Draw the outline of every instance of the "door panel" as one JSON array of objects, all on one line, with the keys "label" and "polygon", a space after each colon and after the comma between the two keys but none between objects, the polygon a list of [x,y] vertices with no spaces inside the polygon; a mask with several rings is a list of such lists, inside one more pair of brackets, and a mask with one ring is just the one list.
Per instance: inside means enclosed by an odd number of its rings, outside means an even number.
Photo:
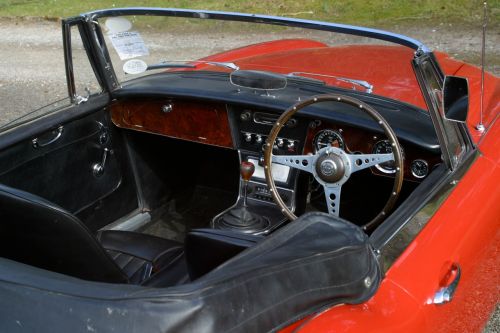
[{"label": "door panel", "polygon": [[[98,110],[60,124],[55,116],[52,126],[27,139],[26,138],[0,151],[0,183],[38,195],[62,207],[72,213],[80,216],[91,229],[95,230],[137,208],[135,188],[122,140],[112,126],[107,110],[100,108]],[[107,152],[102,175],[96,176],[92,168],[97,164],[102,164],[105,148]],[[107,214],[107,205],[112,207]],[[36,120],[30,127],[36,126]]]}]

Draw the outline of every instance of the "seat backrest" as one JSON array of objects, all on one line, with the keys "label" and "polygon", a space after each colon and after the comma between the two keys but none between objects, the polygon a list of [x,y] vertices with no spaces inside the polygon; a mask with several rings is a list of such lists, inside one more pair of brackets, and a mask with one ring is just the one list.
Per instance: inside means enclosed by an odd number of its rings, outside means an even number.
[{"label": "seat backrest", "polygon": [[0,256],[6,258],[37,267],[87,280],[116,283],[128,283],[127,277],[108,255],[86,226],[75,216],[54,204],[35,195],[0,184]]}]

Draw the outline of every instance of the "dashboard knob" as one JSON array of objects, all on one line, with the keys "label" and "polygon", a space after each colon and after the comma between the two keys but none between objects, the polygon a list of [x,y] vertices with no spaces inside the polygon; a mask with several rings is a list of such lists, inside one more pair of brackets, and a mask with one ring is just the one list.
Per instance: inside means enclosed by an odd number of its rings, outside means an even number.
[{"label": "dashboard knob", "polygon": [[250,133],[245,133],[245,141],[247,142],[251,142],[252,140],[252,134]]},{"label": "dashboard knob", "polygon": [[161,107],[161,112],[165,113],[169,113],[173,111],[173,105],[170,103],[166,104]]},{"label": "dashboard knob", "polygon": [[281,148],[281,146],[282,148],[284,144],[284,140],[280,138],[278,138],[277,141],[277,146]]},{"label": "dashboard knob", "polygon": [[295,145],[294,141],[289,141],[288,145],[287,146],[288,149],[294,149]]},{"label": "dashboard knob", "polygon": [[243,121],[248,121],[251,117],[251,116],[250,112],[246,111],[248,112],[245,112],[240,115],[240,119]]},{"label": "dashboard knob", "polygon": [[256,143],[260,144],[261,143],[263,142],[263,139],[261,135],[257,135],[256,138]]}]

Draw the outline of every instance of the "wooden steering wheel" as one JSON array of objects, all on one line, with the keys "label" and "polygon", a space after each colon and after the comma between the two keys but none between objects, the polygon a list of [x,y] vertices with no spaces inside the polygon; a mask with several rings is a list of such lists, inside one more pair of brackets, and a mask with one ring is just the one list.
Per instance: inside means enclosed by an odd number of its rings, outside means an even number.
[{"label": "wooden steering wheel", "polygon": [[[401,148],[394,132],[386,120],[372,107],[358,99],[343,95],[329,94],[315,96],[295,104],[284,112],[274,124],[266,141],[264,153],[264,169],[266,180],[274,201],[279,205],[283,214],[291,220],[298,218],[286,205],[279,194],[272,176],[272,162],[284,165],[311,173],[317,182],[323,186],[328,212],[333,215],[339,216],[341,191],[342,186],[350,177],[352,173],[389,161],[395,161],[396,168],[393,188],[391,194],[382,210],[370,221],[362,226],[364,230],[371,229],[381,223],[394,206],[399,195],[403,181],[403,168]],[[337,147],[324,147],[312,155],[272,155],[273,147],[279,132],[292,116],[305,107],[320,102],[333,102],[346,104],[357,108],[365,112],[381,126],[392,147],[392,153],[386,154],[349,154]]]}]

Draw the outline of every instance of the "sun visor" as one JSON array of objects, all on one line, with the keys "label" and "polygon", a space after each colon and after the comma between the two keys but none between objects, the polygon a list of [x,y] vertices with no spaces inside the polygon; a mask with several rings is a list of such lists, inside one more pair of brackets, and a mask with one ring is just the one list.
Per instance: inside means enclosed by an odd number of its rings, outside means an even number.
[{"label": "sun visor", "polygon": [[381,280],[381,274],[374,252],[366,234],[358,227],[341,219],[322,213],[309,213],[294,221],[196,281],[182,286],[155,289],[125,285],[114,285],[84,281],[5,260],[0,260],[0,306],[3,310],[0,314],[0,331],[16,331],[21,324],[27,330],[33,329],[39,332],[69,331],[74,332],[106,332],[110,331],[123,332],[270,332],[278,330],[299,319],[333,305],[344,303],[354,304],[366,301],[374,294]]}]

